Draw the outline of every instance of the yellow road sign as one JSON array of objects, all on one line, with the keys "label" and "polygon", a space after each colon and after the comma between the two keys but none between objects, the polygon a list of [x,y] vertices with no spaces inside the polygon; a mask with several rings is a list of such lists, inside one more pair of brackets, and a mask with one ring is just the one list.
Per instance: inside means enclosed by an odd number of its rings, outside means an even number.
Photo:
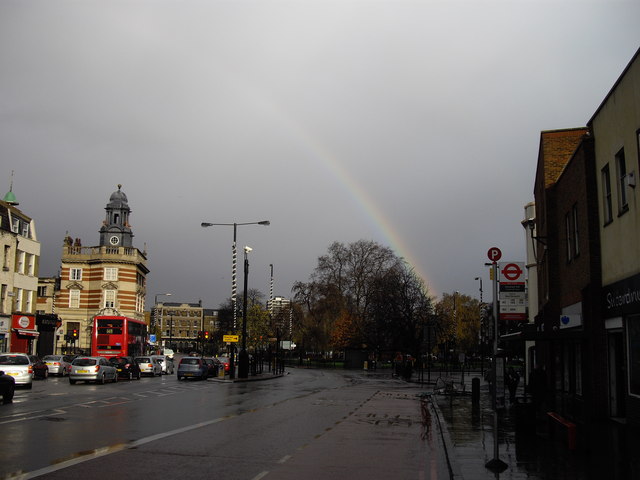
[{"label": "yellow road sign", "polygon": [[223,335],[223,342],[232,343],[237,343],[239,340],[239,335]]}]

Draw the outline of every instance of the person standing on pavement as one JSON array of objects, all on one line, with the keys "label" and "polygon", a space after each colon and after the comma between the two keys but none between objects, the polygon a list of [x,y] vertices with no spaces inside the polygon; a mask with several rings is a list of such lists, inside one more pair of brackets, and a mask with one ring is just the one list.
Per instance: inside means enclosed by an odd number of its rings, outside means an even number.
[{"label": "person standing on pavement", "polygon": [[505,380],[509,391],[510,399],[511,404],[516,402],[516,395],[519,382],[520,376],[513,367],[509,367]]}]

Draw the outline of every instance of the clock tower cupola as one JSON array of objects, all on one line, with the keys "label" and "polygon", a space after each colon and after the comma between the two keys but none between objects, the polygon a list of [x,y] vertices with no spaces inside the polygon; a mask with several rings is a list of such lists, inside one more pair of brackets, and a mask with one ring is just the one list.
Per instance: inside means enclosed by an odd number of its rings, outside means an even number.
[{"label": "clock tower cupola", "polygon": [[120,247],[118,246],[132,247],[132,240],[133,236],[129,222],[129,217],[131,210],[128,204],[127,196],[121,189],[122,185],[118,184],[118,190],[111,194],[109,202],[105,208],[106,212],[106,217],[100,230],[100,246],[107,246]]}]

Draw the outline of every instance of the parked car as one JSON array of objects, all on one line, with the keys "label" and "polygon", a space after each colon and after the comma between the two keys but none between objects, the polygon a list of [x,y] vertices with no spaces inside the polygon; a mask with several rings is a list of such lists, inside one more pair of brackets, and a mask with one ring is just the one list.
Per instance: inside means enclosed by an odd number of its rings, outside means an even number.
[{"label": "parked car", "polygon": [[72,367],[69,376],[69,381],[72,385],[79,381],[83,381],[88,382],[93,381],[102,384],[108,381],[118,382],[118,376],[116,368],[110,364],[106,358],[102,357],[91,357],[85,356],[83,357],[77,357],[72,363]]},{"label": "parked car", "polygon": [[213,358],[203,358],[203,359],[206,364],[208,368],[208,376],[213,377],[217,377],[219,369],[224,368],[220,362],[217,359]]},{"label": "parked car", "polygon": [[183,378],[198,378],[204,381],[208,376],[208,367],[203,358],[190,356],[188,357],[183,357],[179,364],[177,372],[177,379],[180,380]]},{"label": "parked car", "polygon": [[68,375],[71,369],[71,363],[73,359],[71,356],[63,355],[45,355],[42,359],[46,364],[48,368],[49,373],[53,375],[64,376]]},{"label": "parked car", "polygon": [[33,366],[34,378],[47,379],[49,375],[48,367],[46,363],[38,357],[34,355],[29,355],[30,360]]},{"label": "parked car", "polygon": [[0,369],[2,369],[6,375],[11,376],[14,380],[16,386],[23,386],[28,389],[32,389],[33,374],[34,376],[33,365],[29,357],[30,356],[24,353],[6,353],[0,354]]},{"label": "parked car", "polygon": [[169,348],[165,348],[162,350],[162,354],[167,356],[168,357],[173,360],[174,358],[174,350],[173,350]]},{"label": "parked car", "polygon": [[174,363],[172,359],[167,355],[157,355],[156,358],[160,360],[163,374],[173,374],[174,372]]},{"label": "parked car", "polygon": [[13,377],[8,375],[3,372],[5,371],[0,371],[0,395],[3,399],[2,403],[5,404],[11,403],[14,395],[15,387],[15,381]]},{"label": "parked car", "polygon": [[113,357],[109,359],[109,363],[116,368],[118,376],[121,378],[125,378],[129,380],[135,379],[140,380],[141,376],[141,370],[137,362],[132,357],[126,356],[122,356],[118,357]]},{"label": "parked car", "polygon": [[148,356],[141,356],[135,357],[135,360],[138,364],[141,371],[142,375],[161,376],[162,374],[162,367],[160,359],[155,355]]},{"label": "parked car", "polygon": [[230,361],[229,357],[224,357],[220,356],[222,357],[217,357],[217,359],[224,368],[225,374],[228,374],[229,372],[230,365]]}]

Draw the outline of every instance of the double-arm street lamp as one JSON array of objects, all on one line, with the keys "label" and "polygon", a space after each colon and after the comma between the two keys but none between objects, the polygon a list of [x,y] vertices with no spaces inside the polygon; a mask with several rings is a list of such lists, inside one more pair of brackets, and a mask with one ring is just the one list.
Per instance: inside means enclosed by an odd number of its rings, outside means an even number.
[{"label": "double-arm street lamp", "polygon": [[[233,312],[233,330],[235,333],[237,320],[237,303],[236,299],[237,289],[237,227],[247,225],[261,225],[266,226],[270,225],[270,221],[264,219],[263,221],[238,223],[216,223],[202,222],[200,227],[223,226],[233,226],[232,261],[232,288],[231,297]],[[232,350],[230,357],[230,378],[235,378],[234,354]]]}]

